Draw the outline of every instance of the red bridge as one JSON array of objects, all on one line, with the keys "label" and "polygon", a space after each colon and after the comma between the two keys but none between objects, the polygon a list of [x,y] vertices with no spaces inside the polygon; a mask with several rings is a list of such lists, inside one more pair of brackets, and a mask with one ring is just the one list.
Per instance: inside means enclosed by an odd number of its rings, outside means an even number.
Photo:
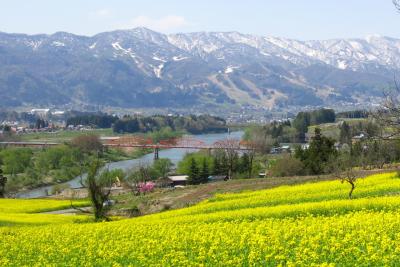
[{"label": "red bridge", "polygon": [[[203,141],[188,137],[167,139],[154,143],[152,139],[145,139],[140,137],[128,136],[121,137],[101,138],[104,147],[116,147],[127,148],[131,147],[136,148],[149,148],[154,150],[154,158],[159,159],[159,149],[166,149],[176,148],[181,149],[202,149],[211,150],[215,149],[234,150],[253,150],[254,146],[250,143],[236,139],[226,139],[214,142],[213,144],[207,144]],[[30,147],[38,147],[42,148],[59,145],[63,143],[51,142],[0,142],[0,146]]]}]

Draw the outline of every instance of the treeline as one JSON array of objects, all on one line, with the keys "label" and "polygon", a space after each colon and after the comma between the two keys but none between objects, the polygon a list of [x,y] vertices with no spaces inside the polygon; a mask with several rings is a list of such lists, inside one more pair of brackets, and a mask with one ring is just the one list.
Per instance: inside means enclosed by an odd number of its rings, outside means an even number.
[{"label": "treeline", "polygon": [[288,154],[276,160],[270,169],[271,175],[276,176],[313,175],[317,175],[333,173],[338,168],[342,168],[346,167],[351,170],[356,167],[364,169],[382,169],[385,164],[397,163],[400,159],[400,143],[396,140],[385,140],[373,138],[366,138],[353,142],[337,144],[334,139],[324,136],[319,128],[316,128],[308,148],[297,146],[293,155]]},{"label": "treeline", "polygon": [[98,128],[111,128],[114,123],[118,120],[118,117],[111,115],[100,113],[98,114],[84,114],[68,118],[66,121],[66,125],[68,126],[70,125],[74,126],[81,125],[90,126]]},{"label": "treeline", "polygon": [[318,125],[324,123],[334,123],[336,118],[335,111],[331,109],[320,109],[314,111],[302,112],[298,113],[296,117],[293,122],[293,127],[297,130],[298,136],[299,141],[304,141],[305,139],[305,135],[308,131],[308,127],[314,125]]},{"label": "treeline", "polygon": [[65,144],[49,147],[45,149],[21,148],[0,147],[0,168],[8,178],[6,186],[8,192],[15,192],[23,188],[33,188],[41,185],[50,184],[55,184],[71,180],[86,171],[88,162],[94,157],[99,158],[105,162],[115,159],[117,160],[130,158],[130,155],[123,154],[123,152],[116,149],[104,148],[98,136],[94,135],[82,135],[74,138],[71,142]]},{"label": "treeline", "polygon": [[224,179],[241,178],[250,178],[261,170],[261,166],[259,161],[254,159],[254,155],[252,152],[248,153],[238,153],[235,151],[227,151],[223,149],[218,149],[211,153],[203,151],[188,154],[178,163],[177,172],[180,174],[184,174],[189,176],[188,183],[193,184],[208,183],[208,176],[218,176],[226,178]]},{"label": "treeline", "polygon": [[0,121],[21,121],[34,124],[38,118],[39,117],[34,114],[32,114],[28,112],[20,112],[12,111],[0,110]]},{"label": "treeline", "polygon": [[81,173],[82,169],[80,163],[85,161],[87,158],[86,154],[77,148],[72,146],[64,145],[59,145],[61,146],[51,147],[42,151],[35,150],[30,148],[8,148],[0,151],[0,165],[4,172],[8,176],[7,191],[13,192],[25,187],[34,187],[49,183],[55,183],[67,181],[72,179]]},{"label": "treeline", "polygon": [[215,132],[227,132],[226,120],[218,117],[207,115],[203,115],[197,116],[193,115],[187,116],[170,116],[156,115],[154,116],[145,117],[139,116],[126,116],[123,118],[116,121],[113,126],[113,131],[117,133],[144,133],[158,131],[164,128],[168,128],[174,131],[185,131],[192,134],[197,134]]},{"label": "treeline", "polygon": [[344,121],[340,123],[339,128],[340,130],[339,137],[338,141],[342,144],[351,144],[352,142],[352,138],[356,136],[360,136],[362,134],[364,138],[369,138],[379,136],[383,135],[382,134],[382,129],[379,127],[380,126],[372,121],[359,121],[358,123],[352,124],[351,125],[345,121]]},{"label": "treeline", "polygon": [[261,127],[257,126],[249,127],[246,130],[244,139],[254,141],[262,147],[265,147],[264,152],[268,153],[270,148],[274,146],[279,146],[280,143],[300,143],[305,142],[306,134],[308,131],[309,126],[325,123],[330,123],[335,122],[336,117],[333,109],[321,109],[316,111],[302,112],[298,113],[293,121],[288,120],[281,122],[276,122],[276,121]]},{"label": "treeline", "polygon": [[351,119],[364,118],[368,118],[368,117],[370,114],[371,113],[365,110],[356,110],[354,111],[350,111],[340,112],[336,114],[336,117],[339,118],[347,118]]}]

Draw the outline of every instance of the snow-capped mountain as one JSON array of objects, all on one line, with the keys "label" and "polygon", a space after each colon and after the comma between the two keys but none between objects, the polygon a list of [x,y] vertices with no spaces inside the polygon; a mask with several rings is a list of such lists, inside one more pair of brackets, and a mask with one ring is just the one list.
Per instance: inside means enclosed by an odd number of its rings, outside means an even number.
[{"label": "snow-capped mountain", "polygon": [[370,36],[364,39],[346,39],[302,41],[282,38],[258,36],[233,32],[207,32],[165,35],[143,28],[102,33],[89,37],[62,32],[51,35],[29,35],[0,33],[0,106],[45,105],[84,105],[88,104],[123,107],[153,107],[237,105],[242,104],[268,108],[309,105],[326,105],[375,101],[385,87],[390,86],[394,75],[400,68],[400,40],[388,37]]}]

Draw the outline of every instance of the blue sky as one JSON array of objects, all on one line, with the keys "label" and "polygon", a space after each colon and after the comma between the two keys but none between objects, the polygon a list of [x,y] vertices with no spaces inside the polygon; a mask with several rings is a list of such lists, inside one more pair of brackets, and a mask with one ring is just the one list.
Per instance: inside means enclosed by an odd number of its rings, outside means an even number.
[{"label": "blue sky", "polygon": [[142,26],[166,33],[204,31],[236,31],[261,35],[268,35],[300,39],[321,39],[359,37],[364,37],[370,34],[376,34],[400,38],[400,15],[393,6],[391,0],[215,0],[75,0],[0,0],[0,31],[32,34],[37,33],[53,33],[59,31],[65,31],[85,35],[92,35],[100,32]]}]

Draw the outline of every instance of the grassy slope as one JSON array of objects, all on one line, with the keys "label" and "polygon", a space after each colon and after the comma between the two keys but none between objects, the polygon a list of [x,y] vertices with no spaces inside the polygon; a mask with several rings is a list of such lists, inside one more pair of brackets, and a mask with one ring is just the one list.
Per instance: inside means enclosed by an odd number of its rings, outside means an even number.
[{"label": "grassy slope", "polygon": [[[323,175],[321,176],[278,177],[248,179],[240,179],[223,182],[219,182],[193,186],[188,186],[184,188],[165,190],[159,190],[140,197],[132,197],[132,193],[126,193],[113,197],[117,200],[117,204],[113,208],[113,212],[117,215],[130,215],[130,210],[138,207],[141,215],[151,214],[171,209],[178,209],[194,205],[204,200],[212,198],[215,194],[226,193],[236,193],[240,192],[267,189],[285,185],[291,185],[330,180],[335,180],[336,178],[329,175]],[[358,177],[364,177],[372,174],[385,172],[381,170],[375,171],[358,171]]]},{"label": "grassy slope", "polygon": [[328,180],[335,179],[331,176],[302,176],[298,177],[284,177],[245,179],[241,179],[222,182],[211,183],[193,186],[186,186],[185,188],[169,189],[161,189],[143,196],[133,198],[131,193],[123,194],[116,196],[117,205],[113,207],[113,211],[120,215],[124,213],[120,211],[131,209],[135,207],[139,208],[141,215],[159,212],[169,209],[177,209],[187,207],[212,197],[216,194],[223,193],[232,193],[264,189],[276,187],[282,185],[289,185]]},{"label": "grassy slope", "polygon": [[0,229],[3,240],[0,244],[0,265],[36,264],[41,265],[63,264],[68,265],[96,265],[171,266],[183,266],[194,265],[217,266],[225,265],[238,266],[268,265],[309,266],[317,264],[349,266],[362,265],[376,266],[400,264],[400,236],[398,232],[400,225],[400,180],[395,173],[370,176],[359,181],[354,200],[347,199],[348,185],[335,181],[327,181],[238,193],[219,194],[210,199],[188,208],[160,213],[143,217],[115,222],[96,224],[63,224],[33,227],[4,227]]},{"label": "grassy slope", "polygon": [[316,127],[320,128],[322,130],[322,134],[328,137],[330,137],[336,140],[338,140],[340,136],[340,129],[338,123],[341,121],[346,121],[350,126],[355,125],[361,122],[367,122],[368,120],[369,119],[362,118],[358,119],[338,118],[336,122],[334,123],[326,123],[318,125],[309,126],[308,129],[308,134],[313,135]]},{"label": "grassy slope", "polygon": [[[66,200],[60,200],[38,199],[31,200],[11,199],[0,199],[0,226],[33,226],[51,224],[50,225],[79,222],[86,222],[91,219],[86,216],[70,216],[42,214],[34,214],[57,210],[67,209],[71,207],[71,202]],[[73,203],[75,207],[84,207],[91,204],[87,201],[74,201]]]}]

